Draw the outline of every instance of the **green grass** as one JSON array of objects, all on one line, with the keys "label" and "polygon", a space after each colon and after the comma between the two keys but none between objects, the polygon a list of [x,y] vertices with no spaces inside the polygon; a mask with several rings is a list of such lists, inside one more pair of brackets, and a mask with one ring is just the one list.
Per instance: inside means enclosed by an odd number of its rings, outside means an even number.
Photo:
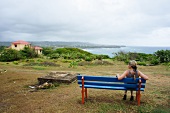
[{"label": "green grass", "polygon": [[151,110],[150,112],[153,113],[170,113],[170,108],[168,107],[161,106],[157,106],[157,107]]},{"label": "green grass", "polygon": [[122,112],[126,111],[126,107],[120,103],[116,103],[112,104],[108,103],[103,103],[99,105],[99,109],[98,112],[101,113],[109,113],[114,111],[117,112]]},{"label": "green grass", "polygon": [[[1,88],[0,93],[1,94],[0,98],[2,101],[3,106],[0,108],[0,112],[4,112],[8,113],[12,112],[14,113],[27,111],[30,112],[36,112],[34,113],[42,112],[49,113],[47,112],[66,113],[127,113],[170,113],[170,104],[170,93],[168,84],[170,80],[170,70],[165,69],[168,67],[163,65],[153,66],[138,66],[139,70],[148,75],[149,79],[146,84],[146,88],[144,92],[142,92],[141,102],[141,106],[137,106],[136,101],[129,101],[130,93],[128,91],[128,98],[125,102],[121,99],[125,91],[119,91],[96,89],[88,89],[88,98],[84,105],[81,104],[81,89],[76,82],[68,85],[62,84],[55,84],[56,88],[52,88],[43,90],[40,90],[36,92],[29,92],[30,88],[27,86],[37,84],[37,77],[44,76],[51,71],[61,71],[77,73],[85,74],[90,75],[103,75],[114,76],[116,73],[121,74],[127,69],[127,65],[123,62],[108,60],[103,60],[109,62],[114,65],[90,65],[81,66],[77,65],[76,68],[68,68],[70,62],[64,62],[64,63],[60,60],[48,60],[50,62],[54,62],[62,66],[22,66],[29,62],[19,62],[19,65],[15,65],[13,62],[9,62],[7,65],[6,62],[0,62],[0,69],[5,69],[8,71],[0,75],[0,79],[2,80],[0,84]],[[40,63],[47,61],[47,60],[38,59],[34,61]]]}]

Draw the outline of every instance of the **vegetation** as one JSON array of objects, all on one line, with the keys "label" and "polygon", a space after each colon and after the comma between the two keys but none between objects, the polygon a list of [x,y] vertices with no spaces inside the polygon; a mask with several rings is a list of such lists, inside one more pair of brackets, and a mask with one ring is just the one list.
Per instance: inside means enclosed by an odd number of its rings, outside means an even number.
[{"label": "vegetation", "polygon": [[[102,59],[109,59],[111,58],[107,55],[96,55],[78,48],[59,48],[55,49],[51,47],[45,47],[44,46],[43,51],[44,58],[55,59],[63,59],[63,62],[65,62],[69,61],[70,65],[69,67],[75,67],[79,65],[90,64],[95,64],[94,61],[97,60],[101,60],[101,63],[97,62],[100,64],[103,63]],[[140,66],[141,65],[145,66],[148,65],[157,65],[161,63],[166,63],[167,65],[170,61],[170,50],[159,50],[153,54],[138,53],[130,52],[125,52],[121,51],[117,53],[114,53],[114,55],[113,60],[122,61],[123,61],[128,64],[129,60],[136,60]],[[3,49],[6,47],[2,46],[0,48],[0,61],[6,62],[9,61],[17,61],[23,59],[28,59],[37,58],[38,56],[33,49],[26,47],[22,50],[19,51],[10,49]],[[83,61],[92,62],[94,63],[86,63]],[[15,62],[14,62],[14,64],[19,64]]]},{"label": "vegetation", "polygon": [[128,52],[128,53],[121,51],[117,53],[113,53],[115,54],[115,57],[113,58],[114,60],[123,61],[126,63],[128,63],[129,60],[134,60],[138,61],[139,66],[140,65],[144,65],[144,66],[148,64],[149,65],[156,65],[162,63],[166,63],[170,62],[170,50],[159,50],[153,54],[138,53]]},{"label": "vegetation", "polygon": [[22,57],[19,51],[12,49],[4,49],[1,53],[0,57],[0,61],[6,62],[7,61],[16,61],[21,59]]},{"label": "vegetation", "polygon": [[155,58],[158,58],[159,62],[162,63],[166,63],[170,62],[170,50],[158,50],[157,53],[156,51],[154,55],[157,57]]},{"label": "vegetation", "polygon": [[24,47],[24,49],[19,51],[23,59],[28,58],[37,58],[38,56],[38,55],[34,50],[34,49],[28,47]]},{"label": "vegetation", "polygon": [[12,49],[3,49],[0,54],[0,61],[6,62],[11,61],[15,61],[28,58],[37,58],[38,56],[37,52],[36,54],[35,52],[32,48],[26,47],[24,49],[19,51]]},{"label": "vegetation", "polygon": [[2,52],[6,47],[7,46],[0,46],[0,52]]}]

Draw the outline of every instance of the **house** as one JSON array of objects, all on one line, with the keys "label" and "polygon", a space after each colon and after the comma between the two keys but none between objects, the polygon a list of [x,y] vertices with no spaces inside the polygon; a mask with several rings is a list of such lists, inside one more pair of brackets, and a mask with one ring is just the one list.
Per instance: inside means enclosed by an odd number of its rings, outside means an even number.
[{"label": "house", "polygon": [[37,54],[42,54],[42,48],[37,46],[33,47],[33,48]]},{"label": "house", "polygon": [[10,48],[12,49],[19,50],[17,51],[24,49],[24,47],[29,47],[34,49],[37,54],[42,54],[42,48],[37,46],[33,47],[32,45],[31,47],[31,43],[21,40],[17,40],[19,41],[12,42]]},{"label": "house", "polygon": [[20,40],[18,41],[16,41],[11,43],[11,47],[9,48],[13,49],[18,50],[18,51],[24,49],[24,47],[31,47],[31,44],[27,42]]}]

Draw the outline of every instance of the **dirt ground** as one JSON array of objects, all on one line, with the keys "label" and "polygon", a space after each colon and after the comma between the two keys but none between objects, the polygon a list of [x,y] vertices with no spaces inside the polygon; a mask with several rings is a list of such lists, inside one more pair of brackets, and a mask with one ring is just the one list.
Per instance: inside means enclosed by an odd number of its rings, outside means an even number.
[{"label": "dirt ground", "polygon": [[38,83],[37,78],[43,76],[47,74],[51,71],[61,71],[79,73],[90,75],[103,75],[114,76],[119,73],[120,74],[124,72],[128,67],[122,62],[117,62],[112,65],[104,66],[80,66],[72,68],[68,68],[68,66],[64,65],[60,67],[46,67],[42,70],[39,70],[32,67],[27,67],[9,64],[4,63],[0,62],[0,69],[4,69],[8,71],[0,74],[0,113],[95,113],[93,112],[100,113],[129,112],[153,112],[157,110],[162,109],[162,111],[168,112],[168,108],[170,108],[170,69],[166,66],[161,65],[157,66],[138,66],[139,70],[143,72],[144,74],[148,75],[149,79],[147,82],[145,91],[143,93],[142,91],[141,104],[139,108],[135,102],[130,102],[129,99],[130,91],[128,94],[128,100],[124,101],[122,99],[124,93],[123,91],[90,89],[88,91],[88,99],[84,106],[81,103],[81,90],[78,85],[76,81],[73,83],[68,85],[66,84],[62,84],[58,87],[51,89],[40,90],[34,91],[27,86],[34,85]]}]

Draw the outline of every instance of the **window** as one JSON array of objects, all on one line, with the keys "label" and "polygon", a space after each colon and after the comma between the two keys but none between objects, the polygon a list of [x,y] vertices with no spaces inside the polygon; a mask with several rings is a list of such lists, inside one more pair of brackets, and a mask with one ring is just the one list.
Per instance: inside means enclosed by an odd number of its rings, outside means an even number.
[{"label": "window", "polygon": [[13,45],[16,47],[17,47],[17,45]]}]

